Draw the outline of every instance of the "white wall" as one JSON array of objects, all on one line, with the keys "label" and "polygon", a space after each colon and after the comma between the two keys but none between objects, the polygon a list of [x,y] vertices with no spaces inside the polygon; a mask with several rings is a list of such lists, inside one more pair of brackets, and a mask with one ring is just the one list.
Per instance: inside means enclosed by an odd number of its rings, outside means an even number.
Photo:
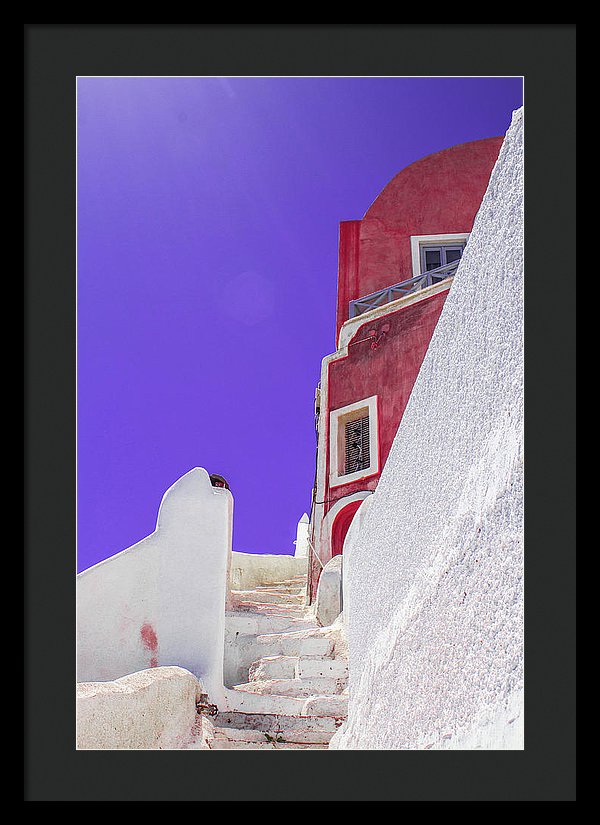
[{"label": "white wall", "polygon": [[194,468],[169,488],[162,499],[155,532],[142,541],[79,574],[77,578],[77,681],[107,681],[157,665],[175,665],[189,670],[202,681],[213,702],[223,701],[224,616],[232,532],[233,497],[227,489],[212,487],[206,469]]},{"label": "white wall", "polygon": [[84,682],[77,685],[76,707],[77,721],[76,743],[78,749],[179,749],[190,743],[197,721],[196,702],[203,690],[197,679],[187,670],[176,667],[158,667],[129,675],[115,681],[103,682]]},{"label": "white wall", "polygon": [[342,611],[342,554],[333,557],[324,567],[320,575],[314,605],[315,615],[322,626],[329,626],[335,621]]},{"label": "white wall", "polygon": [[523,203],[522,112],[515,112],[460,264],[375,493],[360,508],[349,531],[344,548],[344,604],[349,650],[349,720],[332,741],[331,748],[368,749],[522,749],[523,743]]},{"label": "white wall", "polygon": [[232,590],[250,590],[257,587],[271,584],[298,576],[306,573],[308,561],[306,557],[299,556],[270,554],[255,554],[236,552],[232,552],[230,580]]},{"label": "white wall", "polygon": [[304,513],[298,523],[295,543],[295,551],[294,553],[295,557],[307,557],[309,549],[309,518],[307,513]]}]

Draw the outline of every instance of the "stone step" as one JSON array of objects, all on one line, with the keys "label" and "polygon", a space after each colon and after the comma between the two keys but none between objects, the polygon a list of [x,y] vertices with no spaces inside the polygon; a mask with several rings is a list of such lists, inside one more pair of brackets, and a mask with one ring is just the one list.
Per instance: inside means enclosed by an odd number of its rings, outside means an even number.
[{"label": "stone step", "polygon": [[[299,573],[295,575],[287,578],[281,579],[274,579],[268,584],[279,585],[285,585],[291,583],[297,584],[298,583],[307,583],[307,573]],[[258,585],[261,586],[266,586],[264,585]]]},{"label": "stone step", "polygon": [[280,593],[289,592],[300,593],[303,589],[303,582],[291,580],[286,581],[275,582],[263,585],[259,585],[253,590],[257,592],[267,591],[272,592],[282,592]]},{"label": "stone step", "polygon": [[227,708],[232,711],[239,711],[254,714],[271,714],[295,716],[300,716],[306,699],[302,697],[257,693],[246,690],[240,690],[237,686],[227,692]]},{"label": "stone step", "polygon": [[257,680],[260,681],[282,679],[295,679],[299,658],[296,656],[285,656],[279,655],[277,656],[264,657],[252,663],[249,669],[249,680],[253,681]]},{"label": "stone step", "polygon": [[233,750],[234,749],[252,749],[285,750],[290,749],[324,750],[328,749],[328,743],[314,743],[310,744],[279,742],[275,743],[266,741],[261,743],[253,742],[222,740],[212,740],[209,745],[209,749]]},{"label": "stone step", "polygon": [[321,656],[330,656],[333,650],[333,641],[325,636],[309,635],[310,631],[300,631],[292,633],[262,634],[256,637],[257,646],[265,650],[265,657],[280,656],[298,656],[302,657]]},{"label": "stone step", "polygon": [[255,613],[261,615],[297,617],[298,618],[307,618],[306,609],[302,604],[279,604],[272,602],[244,601],[234,601],[235,608],[235,612],[244,613]]},{"label": "stone step", "polygon": [[303,679],[294,678],[288,679],[250,680],[250,682],[237,685],[232,688],[237,691],[270,695],[300,697],[329,696],[341,693],[344,687],[344,681],[333,678],[314,677]]},{"label": "stone step", "polygon": [[232,596],[235,603],[250,603],[275,604],[294,604],[303,605],[304,601],[304,593],[301,591],[280,591],[269,589],[255,589],[257,590],[237,591],[232,589]]},{"label": "stone step", "polygon": [[225,619],[226,629],[230,635],[234,634],[240,636],[274,634],[289,632],[294,632],[298,630],[316,630],[319,626],[313,618],[296,615],[283,615],[246,612],[236,612],[227,612]]},{"label": "stone step", "polygon": [[348,712],[348,695],[340,694],[335,695],[323,696],[314,696],[307,699],[303,708],[303,715],[312,716],[331,716],[337,719],[346,719]]},{"label": "stone step", "polygon": [[[214,729],[214,740],[219,741],[242,742],[263,744],[268,742],[265,731],[249,728],[220,728],[218,727]],[[333,735],[333,732],[313,731],[297,731],[286,735],[301,739],[293,744],[326,744]],[[268,735],[272,738],[280,737],[284,738],[283,733],[276,732]]]},{"label": "stone step", "polygon": [[234,592],[252,592],[269,590],[275,592],[279,592],[298,591],[302,589],[303,583],[299,581],[288,580],[290,581],[276,581],[252,585],[254,586],[239,586],[234,588]]},{"label": "stone step", "polygon": [[291,614],[299,614],[304,616],[308,616],[307,610],[305,605],[298,602],[270,602],[262,601],[258,595],[255,600],[245,600],[234,602],[241,605],[243,609],[247,609],[246,605],[256,605],[256,609],[260,612],[279,613],[288,612]]},{"label": "stone step", "polygon": [[[289,742],[306,743],[321,743],[328,742],[341,724],[343,720],[328,716],[291,716],[280,714],[249,713],[238,711],[225,711],[219,713],[214,720],[215,727],[221,731],[224,735],[229,736],[229,729],[237,730],[236,736],[246,739],[257,739],[253,736],[248,737],[249,732],[258,733],[264,737],[265,732],[272,736],[280,735]],[[244,731],[245,735],[240,735],[239,731]]]},{"label": "stone step", "polygon": [[299,592],[303,589],[306,583],[305,580],[281,580],[255,585],[252,587],[241,587],[237,588],[237,592],[269,591],[278,592],[286,592],[290,591]]},{"label": "stone step", "polygon": [[[329,653],[329,643],[318,636],[316,641],[307,641],[306,637],[311,638],[313,634],[320,631],[311,628],[279,633],[269,633],[256,635],[235,633],[229,625],[227,629],[226,658],[226,679],[227,687],[251,681],[250,667],[264,658],[269,658],[283,655],[290,652],[298,655],[299,651],[307,655]],[[279,676],[275,670],[265,674],[263,678],[294,678],[295,671],[281,671]],[[287,639],[291,637],[293,642],[281,642],[282,638]],[[290,644],[294,649],[290,651]]]},{"label": "stone step", "polygon": [[348,675],[348,660],[342,659],[315,657],[301,657],[298,661],[296,668],[295,676],[300,679],[314,677],[330,677],[336,679],[347,679]]}]

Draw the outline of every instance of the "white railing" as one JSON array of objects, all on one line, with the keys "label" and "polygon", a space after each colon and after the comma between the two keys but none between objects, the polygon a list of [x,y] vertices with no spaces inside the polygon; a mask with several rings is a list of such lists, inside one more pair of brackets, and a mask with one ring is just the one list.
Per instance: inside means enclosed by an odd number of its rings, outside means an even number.
[{"label": "white railing", "polygon": [[451,263],[398,283],[350,302],[349,307],[349,318],[351,319],[371,310],[377,308],[406,295],[419,291],[427,287],[440,282],[454,275],[460,261],[455,261]]}]

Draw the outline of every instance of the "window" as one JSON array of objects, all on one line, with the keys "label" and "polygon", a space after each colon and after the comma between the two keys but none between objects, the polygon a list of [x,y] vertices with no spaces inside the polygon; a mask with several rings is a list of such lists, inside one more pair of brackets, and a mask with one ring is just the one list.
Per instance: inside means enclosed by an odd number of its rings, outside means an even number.
[{"label": "window", "polygon": [[461,232],[452,233],[425,235],[415,235],[410,237],[412,268],[412,277],[417,277],[427,272],[458,260],[462,257],[463,252],[469,237],[469,233]]},{"label": "window", "polygon": [[421,274],[437,269],[459,260],[461,258],[465,245],[463,242],[462,244],[444,245],[427,245],[423,244],[420,246],[421,260]]},{"label": "window", "polygon": [[345,449],[344,474],[353,473],[368,467],[370,463],[369,436],[369,416],[368,415],[345,423]]},{"label": "window", "polygon": [[330,485],[334,486],[348,483],[379,472],[379,462],[377,428],[377,396],[373,396],[330,412]]}]

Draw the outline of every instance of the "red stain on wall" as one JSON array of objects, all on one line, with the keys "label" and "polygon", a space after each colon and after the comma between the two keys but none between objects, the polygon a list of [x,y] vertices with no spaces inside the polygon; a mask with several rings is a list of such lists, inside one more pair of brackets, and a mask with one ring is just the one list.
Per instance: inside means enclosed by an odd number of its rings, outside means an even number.
[{"label": "red stain on wall", "polygon": [[150,623],[146,622],[142,626],[140,630],[140,636],[145,649],[149,651],[152,654],[150,658],[150,667],[158,667],[158,661],[157,653],[158,645],[158,639],[154,629]]}]

